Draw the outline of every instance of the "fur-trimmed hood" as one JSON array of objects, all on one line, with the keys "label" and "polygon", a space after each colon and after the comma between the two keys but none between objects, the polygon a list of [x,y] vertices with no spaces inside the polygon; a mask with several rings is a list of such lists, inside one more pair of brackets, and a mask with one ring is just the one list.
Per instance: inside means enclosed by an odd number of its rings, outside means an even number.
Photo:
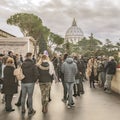
[{"label": "fur-trimmed hood", "polygon": [[39,65],[37,66],[42,70],[49,70],[49,63],[47,62],[43,62]]},{"label": "fur-trimmed hood", "polygon": [[45,61],[41,61],[43,62],[41,63],[36,64],[38,68],[40,68],[42,70],[49,70],[49,74],[51,75],[55,74],[55,72],[54,67],[52,62],[47,60],[43,60]]}]

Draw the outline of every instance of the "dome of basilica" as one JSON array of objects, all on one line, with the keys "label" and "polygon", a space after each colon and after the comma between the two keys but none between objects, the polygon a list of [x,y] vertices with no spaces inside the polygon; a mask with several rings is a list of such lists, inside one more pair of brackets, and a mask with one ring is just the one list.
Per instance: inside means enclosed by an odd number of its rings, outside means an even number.
[{"label": "dome of basilica", "polygon": [[71,43],[75,44],[79,41],[84,37],[82,30],[78,27],[77,26],[75,19],[74,18],[72,25],[67,31],[65,35],[65,42],[67,42],[67,41]]}]

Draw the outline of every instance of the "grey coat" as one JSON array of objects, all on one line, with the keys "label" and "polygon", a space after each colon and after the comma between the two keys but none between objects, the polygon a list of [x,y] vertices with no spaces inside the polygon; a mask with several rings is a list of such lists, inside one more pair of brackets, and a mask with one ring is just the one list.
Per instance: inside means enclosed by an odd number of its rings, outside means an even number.
[{"label": "grey coat", "polygon": [[64,81],[67,82],[74,82],[75,80],[75,74],[76,76],[78,69],[77,71],[77,67],[76,63],[74,63],[72,58],[67,58],[66,60],[62,65],[62,66],[61,70],[64,75]]}]

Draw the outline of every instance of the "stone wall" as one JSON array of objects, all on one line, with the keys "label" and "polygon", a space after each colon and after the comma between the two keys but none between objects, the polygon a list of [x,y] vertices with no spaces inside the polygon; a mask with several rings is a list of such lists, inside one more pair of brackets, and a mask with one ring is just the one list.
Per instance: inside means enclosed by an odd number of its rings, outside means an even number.
[{"label": "stone wall", "polygon": [[17,53],[18,54],[22,54],[23,58],[27,52],[32,52],[34,55],[34,48],[35,40],[33,38],[29,37],[24,37],[22,38],[0,38],[0,53],[3,53],[1,52],[6,51],[6,53],[9,53],[7,52],[11,50],[14,51],[15,55]]},{"label": "stone wall", "polygon": [[112,82],[111,87],[113,91],[120,94],[120,68],[117,68],[115,76],[113,78]]}]

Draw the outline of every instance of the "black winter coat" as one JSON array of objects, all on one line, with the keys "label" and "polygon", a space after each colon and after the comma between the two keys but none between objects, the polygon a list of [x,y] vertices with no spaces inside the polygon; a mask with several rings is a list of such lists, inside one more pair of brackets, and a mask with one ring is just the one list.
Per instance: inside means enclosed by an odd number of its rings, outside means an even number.
[{"label": "black winter coat", "polygon": [[16,80],[14,75],[13,74],[15,68],[14,67],[10,65],[6,65],[6,67],[4,69],[4,76],[3,89],[3,93],[6,94],[12,94],[17,93],[18,84],[17,80]]},{"label": "black winter coat", "polygon": [[116,64],[114,60],[112,60],[108,62],[105,67],[105,70],[107,74],[113,74],[113,76],[116,72]]},{"label": "black winter coat", "polygon": [[48,82],[52,82],[53,78],[53,76],[49,74],[49,63],[47,62],[43,62],[38,66],[39,76],[39,82],[45,83]]},{"label": "black winter coat", "polygon": [[23,71],[23,73],[25,76],[25,77],[22,81],[22,83],[35,83],[37,80],[38,76],[38,72],[37,67],[33,62],[31,59],[26,59],[23,63],[21,67]]},{"label": "black winter coat", "polygon": [[[78,60],[74,60],[75,64],[76,63],[78,71],[75,77],[75,79],[80,79],[82,76],[84,72],[83,73],[84,66],[83,68],[84,64],[80,61]],[[80,73],[81,71],[81,75]]]}]

